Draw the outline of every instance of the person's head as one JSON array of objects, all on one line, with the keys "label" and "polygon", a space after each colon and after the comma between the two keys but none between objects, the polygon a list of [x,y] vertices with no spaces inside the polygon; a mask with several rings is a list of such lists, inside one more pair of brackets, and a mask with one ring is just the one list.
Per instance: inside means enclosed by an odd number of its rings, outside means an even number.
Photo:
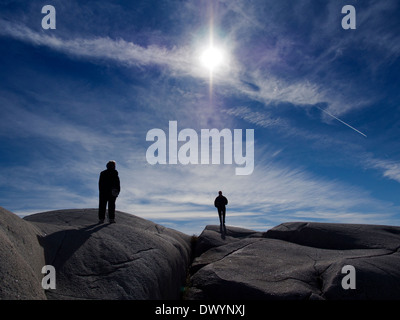
[{"label": "person's head", "polygon": [[107,169],[111,170],[116,168],[116,162],[114,160],[110,160],[107,164],[107,166],[106,164]]},{"label": "person's head", "polygon": [[222,195],[222,191],[219,191],[218,194],[221,195]]}]

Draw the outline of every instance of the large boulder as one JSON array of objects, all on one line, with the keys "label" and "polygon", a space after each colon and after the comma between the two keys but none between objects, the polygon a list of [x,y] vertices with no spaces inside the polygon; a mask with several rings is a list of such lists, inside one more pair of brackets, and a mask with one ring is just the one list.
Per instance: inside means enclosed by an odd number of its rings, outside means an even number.
[{"label": "large boulder", "polygon": [[283,240],[305,246],[327,249],[332,249],[336,250],[341,249],[345,250],[350,249],[365,249],[382,248],[396,251],[400,246],[399,240],[400,234],[400,227],[379,225],[355,224],[326,223],[312,222],[290,222],[288,223],[283,223],[267,231],[265,237]]},{"label": "large boulder", "polygon": [[[248,236],[229,238],[221,233],[220,237],[215,236],[214,247],[211,243],[210,231],[217,228],[209,226],[204,233],[206,240],[202,240],[203,234],[199,236],[198,242],[207,242],[209,249],[194,260],[191,269],[192,274],[190,279],[191,285],[186,295],[186,299],[400,299],[400,271],[398,267],[400,263],[400,227],[359,225],[293,222],[278,226],[262,234],[248,232]],[[342,285],[342,280],[347,281],[351,274],[342,273],[342,268],[348,264],[355,268],[356,289],[345,289]],[[227,227],[226,235],[230,234],[231,227]],[[223,244],[223,236],[227,242]]]},{"label": "large boulder", "polygon": [[39,244],[38,239],[41,235],[40,230],[33,225],[23,220],[19,217],[6,209],[0,207],[0,298],[1,300],[8,299],[47,299],[41,284],[42,276],[41,272],[42,268],[45,264],[43,248]]},{"label": "large boulder", "polygon": [[46,264],[54,266],[56,273],[56,290],[50,289],[46,291],[47,298],[53,299],[180,299],[181,289],[185,282],[187,268],[190,261],[190,237],[177,231],[172,230],[133,215],[116,211],[117,224],[104,223],[100,225],[97,221],[97,209],[84,209],[82,210],[66,210],[54,211],[36,214],[25,217],[24,223],[29,223],[39,229],[42,235],[40,242],[44,249]]}]

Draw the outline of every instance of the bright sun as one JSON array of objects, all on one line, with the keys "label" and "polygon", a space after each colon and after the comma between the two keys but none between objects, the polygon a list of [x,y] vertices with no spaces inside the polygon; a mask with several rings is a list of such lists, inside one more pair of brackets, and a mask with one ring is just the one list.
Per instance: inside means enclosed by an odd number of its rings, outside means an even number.
[{"label": "bright sun", "polygon": [[207,68],[211,72],[213,71],[219,66],[223,63],[224,56],[222,51],[216,48],[211,46],[204,51],[201,56],[201,62],[203,66]]}]

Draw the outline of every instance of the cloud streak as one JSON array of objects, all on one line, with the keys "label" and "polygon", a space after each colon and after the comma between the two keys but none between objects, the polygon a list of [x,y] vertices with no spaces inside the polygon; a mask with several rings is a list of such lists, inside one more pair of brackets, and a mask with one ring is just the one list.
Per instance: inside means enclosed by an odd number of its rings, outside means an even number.
[{"label": "cloud streak", "polygon": [[108,37],[104,37],[67,39],[62,39],[55,36],[36,32],[25,26],[18,23],[13,23],[0,19],[0,35],[7,36],[38,46],[45,46],[68,55],[79,57],[94,59],[110,59],[131,66],[136,66],[140,67],[152,64],[164,65],[177,70],[182,71],[187,70],[190,66],[191,60],[185,48],[181,49],[175,48],[171,50],[153,45],[146,48],[140,46],[122,39],[114,40]]},{"label": "cloud streak", "polygon": [[[199,48],[177,47],[170,49],[152,45],[146,48],[122,39],[115,40],[108,37],[62,39],[55,36],[36,32],[25,26],[17,23],[13,23],[0,19],[0,34],[9,37],[38,46],[45,46],[73,57],[89,59],[110,60],[132,67],[141,67],[156,65],[169,68],[175,76],[189,76],[206,80],[209,74],[200,66],[198,59],[200,55]],[[229,74],[215,75],[213,81],[226,85],[232,90],[267,104],[275,101],[291,103],[297,105],[310,105],[329,100],[320,87],[308,81],[301,81],[290,83],[282,79],[278,79],[270,74],[266,75],[257,70],[251,71],[251,66],[246,66],[249,70],[245,71],[238,61],[233,60]],[[258,90],[251,89],[257,86]],[[244,83],[250,83],[252,87]]]},{"label": "cloud streak", "polygon": [[365,161],[365,162],[367,166],[381,170],[384,177],[391,179],[400,183],[400,163],[392,160],[386,160],[380,159],[370,158]]}]

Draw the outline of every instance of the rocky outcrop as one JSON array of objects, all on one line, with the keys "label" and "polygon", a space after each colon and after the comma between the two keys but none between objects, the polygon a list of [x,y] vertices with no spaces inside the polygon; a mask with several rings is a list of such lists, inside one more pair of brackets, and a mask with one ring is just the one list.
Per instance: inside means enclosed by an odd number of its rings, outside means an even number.
[{"label": "rocky outcrop", "polygon": [[97,224],[97,210],[88,209],[86,210],[67,210],[47,212],[29,216],[25,219],[36,226],[44,235],[40,242],[44,248],[46,263],[54,266],[57,273],[57,289],[46,292],[48,298],[56,299],[179,299],[181,288],[185,283],[187,267],[190,261],[190,237],[147,220],[122,212],[116,212],[117,223],[113,224],[105,223]]},{"label": "rocky outcrop", "polygon": [[[400,228],[387,226],[315,223],[284,223],[264,233],[243,230],[239,233],[236,228],[228,227],[224,235],[217,226],[208,226],[199,237],[198,242],[207,244],[208,250],[199,250],[199,255],[194,261],[191,268],[191,285],[186,295],[186,299],[400,299],[400,251]],[[355,289],[344,289],[341,282],[348,273],[342,273],[342,268],[348,264],[355,268]]]},{"label": "rocky outcrop", "polygon": [[[282,224],[264,233],[231,226],[222,229],[217,226],[207,226],[199,237],[192,237],[127,213],[117,212],[117,224],[97,224],[97,209],[63,210],[34,214],[23,219],[0,207],[0,299],[182,299],[236,299],[249,300],[272,299],[280,300],[315,299],[400,299],[400,228],[390,226],[294,222]],[[44,276],[41,272],[43,265],[52,265],[56,271],[56,289],[43,290],[41,283]],[[347,274],[343,272],[343,266],[354,266],[355,289],[346,289],[341,285]]]},{"label": "rocky outcrop", "polygon": [[[127,213],[117,212],[117,224],[97,224],[97,209],[52,211],[28,216],[23,219],[1,208],[0,215],[0,272],[1,276],[0,299],[166,299],[179,299],[185,280],[191,252],[189,236]],[[43,290],[41,282],[45,275],[40,272],[43,265],[52,265],[56,272],[56,289]]]}]

